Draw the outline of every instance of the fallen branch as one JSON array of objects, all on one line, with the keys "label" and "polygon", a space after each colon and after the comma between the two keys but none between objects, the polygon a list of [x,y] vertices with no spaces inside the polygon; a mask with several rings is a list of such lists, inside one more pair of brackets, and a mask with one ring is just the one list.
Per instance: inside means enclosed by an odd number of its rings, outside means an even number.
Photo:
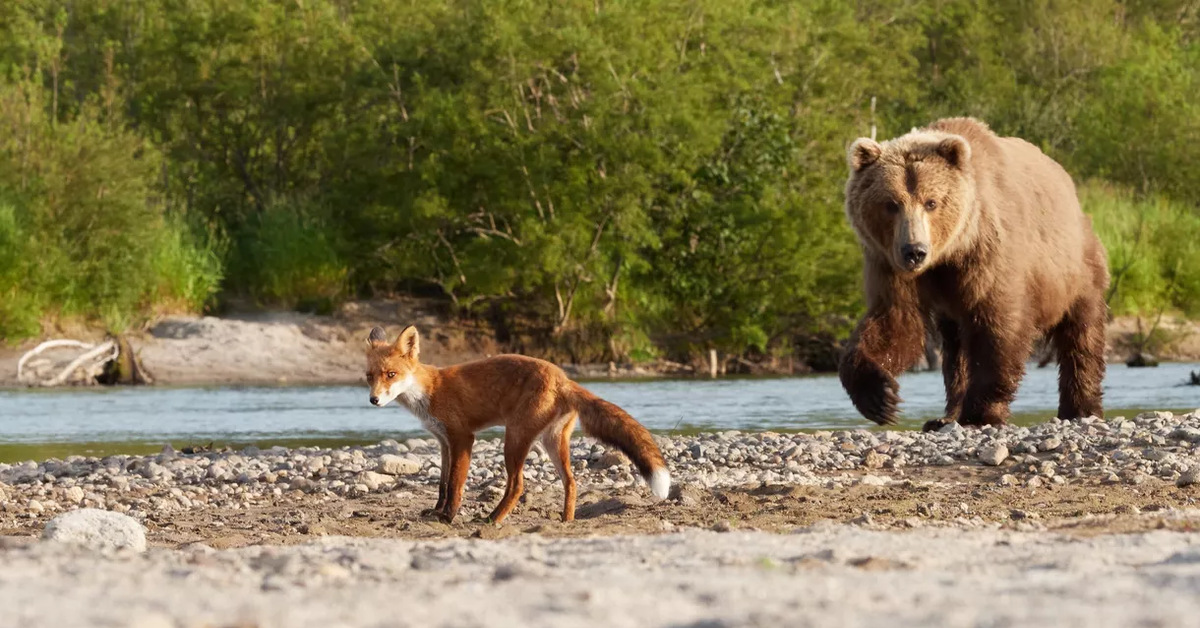
[{"label": "fallen branch", "polygon": [[102,365],[118,356],[119,350],[116,343],[110,340],[84,353],[73,361],[55,377],[41,384],[50,387],[60,385],[64,381],[77,369],[87,362],[94,360],[100,355],[108,354],[97,363],[92,365],[93,367]]},{"label": "fallen branch", "polygon": [[23,372],[25,363],[31,358],[46,350],[53,348],[67,346],[91,349],[94,345],[75,340],[65,339],[45,341],[23,355],[20,359],[17,366],[17,378],[18,382],[24,383]]},{"label": "fallen branch", "polygon": [[[108,340],[98,345],[94,345],[70,339],[60,339],[44,342],[27,353],[19,360],[17,377],[19,382],[29,385],[34,385],[46,387],[58,386],[68,379],[77,370],[85,365],[94,370],[117,357],[120,352],[118,345],[114,340]],[[80,347],[88,350],[74,359],[54,377],[40,382],[34,381],[26,381],[24,370],[25,363],[31,358],[48,349],[58,347]]]}]

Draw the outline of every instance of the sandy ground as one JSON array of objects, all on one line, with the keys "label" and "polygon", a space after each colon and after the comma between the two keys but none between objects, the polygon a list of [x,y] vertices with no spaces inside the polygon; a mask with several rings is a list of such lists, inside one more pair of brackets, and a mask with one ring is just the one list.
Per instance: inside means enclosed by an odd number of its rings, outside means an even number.
[{"label": "sandy ground", "polygon": [[[289,546],[225,544],[221,537],[257,517],[284,522],[285,512],[224,515],[224,525],[194,526],[185,518],[151,531],[157,547],[144,554],[102,554],[24,539],[0,536],[0,624],[8,626],[282,626],[829,626],[1191,626],[1200,615],[1200,532],[1200,511],[1169,509],[1112,518],[1142,532],[1097,535],[1095,527],[1063,525],[1071,508],[1092,508],[1107,501],[1151,505],[1184,501],[1158,489],[1128,496],[1129,489],[1042,494],[1040,501],[1015,490],[974,498],[966,487],[947,492],[867,489],[836,495],[818,490],[757,495],[752,491],[721,491],[697,497],[694,507],[668,501],[654,506],[626,503],[624,511],[601,514],[573,525],[546,524],[530,504],[497,540],[480,523],[435,530],[412,520],[412,495],[343,504],[345,524],[329,522],[330,533],[383,531],[400,539],[288,534]],[[1055,531],[1021,531],[1010,525],[954,523],[950,514],[922,518],[911,506],[929,499],[944,499],[946,513],[973,506],[988,516],[1028,505],[1019,522],[1027,529],[1049,524]],[[838,523],[855,510],[880,513],[869,523]],[[319,517],[323,510],[300,507],[290,517]],[[895,525],[905,513],[931,524]],[[175,545],[185,539],[204,539],[210,543]],[[654,522],[654,534],[632,534]],[[708,530],[695,525],[717,520]]]},{"label": "sandy ground", "polygon": [[[393,335],[410,322],[422,330],[422,359],[439,367],[504,351],[486,328],[449,322],[437,301],[406,298],[347,303],[331,317],[280,311],[222,317],[166,317],[128,336],[142,363],[159,385],[245,384],[330,384],[357,383],[362,380],[363,342],[372,326],[383,325]],[[1200,323],[1170,320],[1161,325],[1175,342],[1173,351],[1157,357],[1169,360],[1200,360]],[[1136,320],[1117,319],[1109,329],[1110,360],[1122,361],[1129,351],[1130,339],[1137,331]],[[0,349],[0,387],[16,385],[16,364],[21,355],[38,343],[30,341],[16,347]],[[678,372],[679,365],[665,362],[637,367],[616,367],[615,375],[642,376]],[[53,337],[66,337],[95,342],[104,335],[96,329],[75,328],[54,333]],[[603,376],[610,373],[608,365],[563,365],[574,376]],[[69,349],[46,353],[50,361],[64,366],[79,350]],[[47,371],[57,372],[47,363]]]},{"label": "sandy ground", "polygon": [[[975,626],[1189,626],[1200,613],[1200,535],[1160,532],[1086,539],[997,531],[922,530],[905,532],[875,532],[851,526],[820,525],[790,533],[685,531],[653,537],[621,536],[580,540],[530,536],[493,542],[461,540],[418,542],[331,538],[287,550],[261,548],[216,552],[200,549],[111,558],[65,552],[51,545],[9,550],[0,577],[0,602],[9,625],[32,626],[536,626]],[[158,593],[152,600],[141,593],[149,588]]]}]

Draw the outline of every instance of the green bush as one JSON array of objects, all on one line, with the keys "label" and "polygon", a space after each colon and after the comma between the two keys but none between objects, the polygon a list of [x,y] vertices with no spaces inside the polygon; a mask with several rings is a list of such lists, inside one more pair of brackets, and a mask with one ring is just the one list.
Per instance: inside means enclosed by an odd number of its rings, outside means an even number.
[{"label": "green bush", "polygon": [[57,121],[47,115],[44,88],[27,82],[0,82],[0,191],[0,293],[6,296],[0,317],[0,335],[11,341],[39,333],[41,319],[58,316],[94,318],[112,330],[122,330],[146,315],[154,305],[178,300],[184,309],[194,309],[212,295],[221,277],[212,254],[195,244],[184,226],[167,218],[154,182],[162,165],[155,150],[133,134],[104,120],[96,109],[85,105],[76,116]]}]

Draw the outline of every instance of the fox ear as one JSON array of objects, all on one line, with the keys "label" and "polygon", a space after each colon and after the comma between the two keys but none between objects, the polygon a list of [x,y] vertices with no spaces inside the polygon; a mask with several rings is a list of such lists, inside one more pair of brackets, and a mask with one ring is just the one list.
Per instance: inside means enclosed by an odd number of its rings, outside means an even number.
[{"label": "fox ear", "polygon": [[419,351],[419,335],[416,326],[409,325],[400,334],[394,346],[394,351],[402,355],[414,358],[418,357]]},{"label": "fox ear", "polygon": [[367,340],[368,345],[374,347],[387,344],[386,333],[383,328],[376,326],[371,331]]}]

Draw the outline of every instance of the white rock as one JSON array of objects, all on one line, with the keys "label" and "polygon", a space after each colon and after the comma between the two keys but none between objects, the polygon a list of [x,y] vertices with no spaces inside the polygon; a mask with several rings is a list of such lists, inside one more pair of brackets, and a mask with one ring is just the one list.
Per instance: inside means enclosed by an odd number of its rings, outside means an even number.
[{"label": "white rock", "polygon": [[146,551],[146,541],[144,528],[136,519],[119,513],[96,509],[86,508],[69,512],[54,518],[45,527],[42,537],[48,540],[81,545],[95,549],[125,548],[138,552]]},{"label": "white rock", "polygon": [[963,433],[964,429],[961,424],[955,422],[951,423],[947,423],[938,429],[938,433],[961,434]]},{"label": "white rock", "polygon": [[366,486],[369,490],[373,491],[377,490],[380,486],[392,483],[393,479],[389,476],[371,471],[366,471],[359,474],[355,477],[355,481]]},{"label": "white rock", "polygon": [[1057,450],[1062,444],[1061,438],[1052,437],[1045,440],[1040,444],[1039,449],[1044,452]]},{"label": "white rock", "polygon": [[998,466],[1008,457],[1009,453],[1007,446],[1002,443],[983,447],[978,450],[978,459],[984,464],[992,466]]},{"label": "white rock", "polygon": [[407,475],[414,474],[420,471],[421,465],[417,460],[411,458],[398,456],[391,454],[386,454],[379,457],[379,464],[376,471],[383,474],[392,475]]}]

